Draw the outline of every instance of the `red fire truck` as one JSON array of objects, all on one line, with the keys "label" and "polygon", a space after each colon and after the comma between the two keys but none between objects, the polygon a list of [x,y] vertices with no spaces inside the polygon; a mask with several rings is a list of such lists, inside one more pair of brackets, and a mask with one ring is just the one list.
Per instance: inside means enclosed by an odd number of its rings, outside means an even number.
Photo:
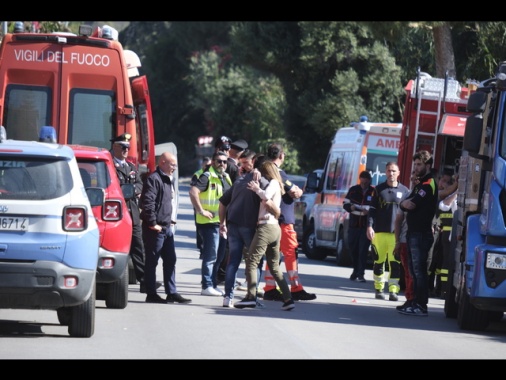
[{"label": "red fire truck", "polygon": [[466,109],[470,91],[469,87],[462,87],[457,80],[448,77],[444,78],[434,78],[418,69],[416,78],[409,81],[405,88],[406,97],[398,159],[401,173],[399,179],[406,187],[411,187],[410,180],[412,169],[412,156],[419,150],[428,150],[434,157],[434,163],[433,168],[441,172],[443,168],[452,168],[456,174],[462,150],[463,139],[467,117],[471,114]]},{"label": "red fire truck", "polygon": [[64,32],[48,33],[9,33],[5,35],[0,46],[0,124],[6,128],[9,138],[21,140],[38,140],[40,129],[44,126],[55,127],[58,143],[86,145],[110,149],[112,138],[128,132],[131,136],[131,147],[129,160],[137,164],[141,172],[152,172],[155,167],[154,131],[149,93],[146,76],[139,76],[140,61],[136,53],[124,49],[117,39],[118,33],[115,29],[107,26],[93,30],[91,26],[81,25],[78,35]]}]

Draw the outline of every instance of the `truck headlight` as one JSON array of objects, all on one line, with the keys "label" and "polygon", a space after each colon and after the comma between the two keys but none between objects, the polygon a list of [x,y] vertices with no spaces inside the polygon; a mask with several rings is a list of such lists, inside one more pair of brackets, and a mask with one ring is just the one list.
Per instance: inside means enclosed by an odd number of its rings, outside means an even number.
[{"label": "truck headlight", "polygon": [[505,254],[493,253],[488,253],[487,256],[486,264],[486,268],[504,270],[506,270],[506,256]]}]

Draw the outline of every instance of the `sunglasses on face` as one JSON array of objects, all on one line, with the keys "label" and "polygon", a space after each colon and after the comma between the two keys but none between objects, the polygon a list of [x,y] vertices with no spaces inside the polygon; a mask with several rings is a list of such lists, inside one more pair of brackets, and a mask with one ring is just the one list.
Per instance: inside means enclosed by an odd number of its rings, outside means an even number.
[{"label": "sunglasses on face", "polygon": [[226,164],[227,162],[227,160],[222,160],[216,159],[215,162],[219,164]]},{"label": "sunglasses on face", "polygon": [[115,144],[115,146],[121,147],[121,148],[123,151],[129,149],[130,147],[126,145],[122,144]]}]

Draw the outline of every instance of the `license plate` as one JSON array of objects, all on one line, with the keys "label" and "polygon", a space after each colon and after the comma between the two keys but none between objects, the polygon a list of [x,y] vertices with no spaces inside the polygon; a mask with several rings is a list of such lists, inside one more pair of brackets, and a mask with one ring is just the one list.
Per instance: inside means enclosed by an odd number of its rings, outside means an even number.
[{"label": "license plate", "polygon": [[29,223],[29,218],[19,217],[0,217],[0,231],[4,230],[11,231],[25,231],[28,229]]}]

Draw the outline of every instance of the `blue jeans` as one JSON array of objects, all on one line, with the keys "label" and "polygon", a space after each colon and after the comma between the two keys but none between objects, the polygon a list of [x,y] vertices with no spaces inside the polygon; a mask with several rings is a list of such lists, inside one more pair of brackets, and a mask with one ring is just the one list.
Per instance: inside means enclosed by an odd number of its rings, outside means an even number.
[{"label": "blue jeans", "polygon": [[219,236],[219,224],[208,223],[210,224],[199,224],[198,226],[199,232],[202,238],[203,245],[202,254],[201,279],[202,289],[210,287],[214,288],[218,285],[217,278],[217,273],[224,256],[227,242],[227,240]]},{"label": "blue jeans", "polygon": [[156,294],[156,269],[160,257],[162,258],[163,272],[163,280],[166,294],[173,294],[177,293],[175,277],[175,268],[177,259],[176,254],[174,240],[174,236],[168,227],[165,231],[159,233],[148,228],[147,224],[143,223],[142,229],[145,253],[145,270],[144,279],[146,287],[146,293],[149,295]]},{"label": "blue jeans", "polygon": [[367,256],[369,251],[370,243],[371,243],[366,234],[366,227],[361,227],[357,228],[351,227],[348,230],[348,242],[349,248],[351,255],[352,260],[353,268],[352,276],[362,277],[364,276],[367,262]]},{"label": "blue jeans", "polygon": [[[226,268],[225,283],[225,297],[233,298],[237,271],[240,265],[243,255],[243,248],[249,249],[250,246],[256,231],[256,228],[241,227],[235,224],[231,223],[227,225],[227,230],[229,250],[229,256]],[[260,282],[262,260],[259,266],[258,274],[258,278]]]},{"label": "blue jeans", "polygon": [[434,237],[432,231],[426,232],[409,232],[409,229],[407,233],[408,258],[409,270],[413,278],[414,302],[418,303],[421,306],[426,308],[428,303],[428,270],[427,263],[430,250],[434,241]]}]

